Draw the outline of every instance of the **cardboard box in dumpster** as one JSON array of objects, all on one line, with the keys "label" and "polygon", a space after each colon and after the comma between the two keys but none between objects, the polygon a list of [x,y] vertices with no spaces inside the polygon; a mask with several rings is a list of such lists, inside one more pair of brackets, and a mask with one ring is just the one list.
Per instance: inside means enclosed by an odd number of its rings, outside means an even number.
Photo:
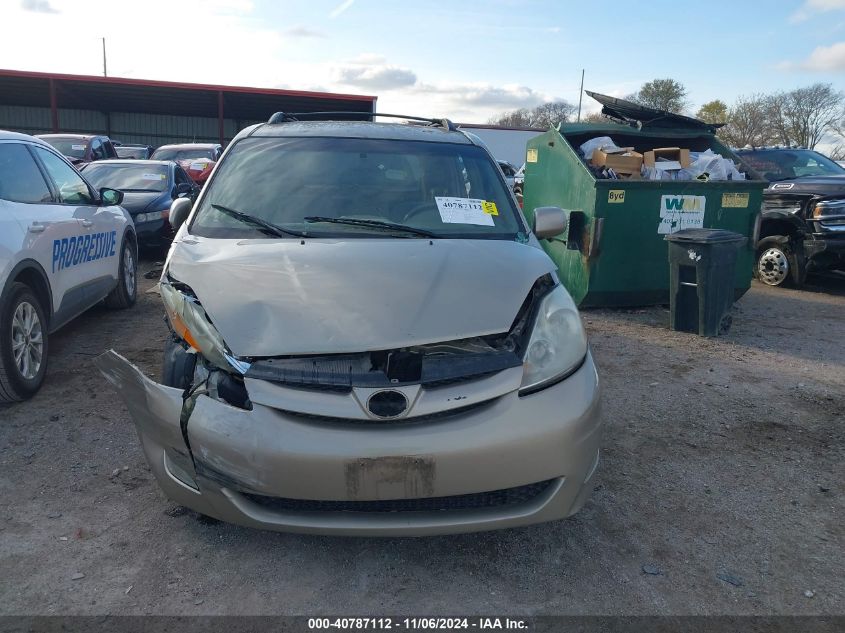
[{"label": "cardboard box in dumpster", "polygon": [[685,148],[671,147],[666,148],[656,148],[643,154],[643,164],[647,167],[658,167],[664,170],[677,170],[689,167],[691,163],[690,158],[690,150]]},{"label": "cardboard box in dumpster", "polygon": [[617,151],[609,152],[602,149],[597,149],[593,151],[592,162],[593,166],[598,167],[607,167],[618,173],[627,174],[639,173],[643,163],[643,155],[637,152],[633,151],[633,148],[621,148]]}]

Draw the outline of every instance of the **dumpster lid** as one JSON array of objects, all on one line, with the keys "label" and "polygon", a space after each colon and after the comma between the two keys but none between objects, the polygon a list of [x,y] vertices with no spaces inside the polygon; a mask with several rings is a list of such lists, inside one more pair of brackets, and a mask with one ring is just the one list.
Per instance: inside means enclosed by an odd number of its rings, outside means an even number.
[{"label": "dumpster lid", "polygon": [[723,229],[692,228],[678,231],[672,234],[666,235],[665,240],[673,242],[698,243],[720,243],[745,241],[746,237],[738,233]]},{"label": "dumpster lid", "polygon": [[634,102],[589,91],[584,92],[603,105],[602,114],[627,124],[638,124],[637,127],[646,128],[679,129],[701,131],[713,133],[725,124],[710,124],[695,118],[645,106]]}]

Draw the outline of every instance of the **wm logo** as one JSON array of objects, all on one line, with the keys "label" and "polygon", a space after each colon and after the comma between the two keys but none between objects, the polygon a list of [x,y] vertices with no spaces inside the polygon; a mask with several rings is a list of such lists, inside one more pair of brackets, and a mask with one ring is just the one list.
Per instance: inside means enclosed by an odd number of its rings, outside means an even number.
[{"label": "wm logo", "polygon": [[679,211],[683,212],[696,211],[702,211],[704,208],[704,199],[700,196],[662,196],[666,211]]},{"label": "wm logo", "polygon": [[663,195],[661,199],[660,214],[660,221],[657,232],[659,234],[671,234],[687,228],[702,228],[704,217],[706,201],[706,196]]}]

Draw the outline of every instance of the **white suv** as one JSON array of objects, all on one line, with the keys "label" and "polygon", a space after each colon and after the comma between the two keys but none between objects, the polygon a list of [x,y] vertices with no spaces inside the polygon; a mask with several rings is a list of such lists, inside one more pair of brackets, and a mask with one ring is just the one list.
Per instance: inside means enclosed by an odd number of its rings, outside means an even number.
[{"label": "white suv", "polygon": [[112,189],[94,190],[70,164],[47,143],[27,135],[0,131],[0,402],[19,401],[33,396],[43,382],[47,369],[48,335],[79,314],[104,299],[111,308],[129,308],[136,300],[137,244],[132,219],[119,205],[124,194]]}]

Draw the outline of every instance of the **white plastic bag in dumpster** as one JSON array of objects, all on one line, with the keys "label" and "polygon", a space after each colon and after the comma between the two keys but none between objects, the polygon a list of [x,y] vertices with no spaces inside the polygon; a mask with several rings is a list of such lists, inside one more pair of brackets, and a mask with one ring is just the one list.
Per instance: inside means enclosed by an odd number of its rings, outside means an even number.
[{"label": "white plastic bag in dumpster", "polygon": [[664,180],[676,180],[678,172],[659,168],[658,164],[655,164],[655,166],[651,167],[644,165],[641,172],[642,179],[655,181]]},{"label": "white plastic bag in dumpster", "polygon": [[592,158],[593,154],[596,149],[603,149],[608,151],[608,153],[619,151],[621,148],[618,147],[610,137],[604,136],[591,139],[581,145],[579,149],[583,157],[589,162]]},{"label": "white plastic bag in dumpster", "polygon": [[732,160],[728,159],[724,159],[727,172],[730,180],[745,180],[746,178],[745,174],[739,171],[736,165]]},{"label": "white plastic bag in dumpster", "polygon": [[691,164],[689,168],[683,169],[678,172],[677,180],[745,180],[745,175],[738,171],[733,161],[709,149],[704,152],[690,152]]},{"label": "white plastic bag in dumpster", "polygon": [[678,180],[727,180],[727,174],[723,162],[723,157],[709,150],[699,153],[692,151],[690,155],[691,161],[690,167],[680,170]]}]

